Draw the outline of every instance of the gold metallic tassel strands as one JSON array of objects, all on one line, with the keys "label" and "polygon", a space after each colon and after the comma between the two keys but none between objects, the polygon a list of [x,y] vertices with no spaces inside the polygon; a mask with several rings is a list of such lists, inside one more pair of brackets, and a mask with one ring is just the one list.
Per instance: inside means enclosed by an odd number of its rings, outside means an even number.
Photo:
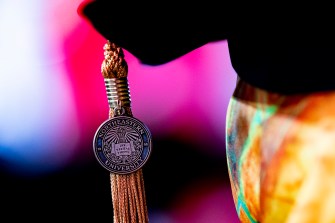
[{"label": "gold metallic tassel strands", "polygon": [[101,71],[104,78],[109,108],[109,119],[100,125],[94,136],[93,145],[94,153],[99,163],[110,172],[111,189],[113,208],[113,223],[149,223],[145,192],[143,174],[142,168],[150,156],[152,143],[151,140],[151,134],[148,128],[140,121],[133,117],[131,109],[131,102],[127,77],[128,73],[128,67],[124,57],[123,49],[108,41],[104,47],[104,52],[105,58],[102,64]]}]

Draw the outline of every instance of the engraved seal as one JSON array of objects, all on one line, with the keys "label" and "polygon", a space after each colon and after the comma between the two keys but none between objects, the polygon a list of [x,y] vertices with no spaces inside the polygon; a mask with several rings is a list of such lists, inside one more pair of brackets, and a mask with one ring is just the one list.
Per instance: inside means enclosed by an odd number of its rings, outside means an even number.
[{"label": "engraved seal", "polygon": [[150,130],[143,123],[134,117],[124,116],[116,116],[102,123],[99,127],[95,134],[93,142],[93,147],[95,156],[100,164],[106,169],[113,173],[120,174],[126,174],[134,172],[142,167],[146,162],[150,156],[152,143]]}]

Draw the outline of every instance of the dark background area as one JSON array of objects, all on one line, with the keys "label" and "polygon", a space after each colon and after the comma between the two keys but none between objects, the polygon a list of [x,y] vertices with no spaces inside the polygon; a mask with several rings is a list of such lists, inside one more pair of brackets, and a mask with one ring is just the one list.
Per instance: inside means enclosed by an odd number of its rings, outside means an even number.
[{"label": "dark background area", "polygon": [[[2,219],[11,219],[7,222],[18,221],[34,221],[43,222],[56,219],[61,220],[85,221],[92,218],[94,222],[103,221],[112,221],[112,208],[109,177],[109,173],[93,158],[84,162],[72,164],[56,172],[37,176],[25,175],[14,173],[1,169],[1,181],[0,194],[2,206]],[[144,179],[149,213],[149,217],[157,212],[167,212],[171,209],[180,193],[191,185],[198,186],[205,182],[210,183],[213,187],[226,186],[229,190],[228,175],[225,157],[217,157],[202,153],[192,145],[179,142],[173,139],[166,138],[156,140],[153,144],[153,151],[148,161],[143,168]],[[230,211],[233,218],[232,197],[226,197],[224,202],[228,206],[222,207],[223,211]],[[191,190],[187,190],[190,196],[197,196]]]}]

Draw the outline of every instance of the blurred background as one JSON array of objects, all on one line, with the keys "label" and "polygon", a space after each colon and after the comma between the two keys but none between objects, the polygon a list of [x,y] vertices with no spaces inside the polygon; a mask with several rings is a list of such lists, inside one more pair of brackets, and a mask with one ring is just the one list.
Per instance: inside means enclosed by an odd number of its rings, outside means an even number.
[{"label": "blurred background", "polygon": [[[92,219],[112,222],[112,207],[110,191],[109,174],[95,159],[92,146],[95,132],[100,124],[108,118],[108,107],[104,83],[100,70],[103,57],[103,46],[106,41],[85,21],[77,13],[77,8],[82,0],[29,0],[0,0],[0,178],[1,222],[7,222],[1,219],[45,221],[51,219],[69,220],[78,221]],[[148,126],[153,136],[153,145],[151,157],[143,169],[150,223],[179,223],[238,222],[231,193],[225,154],[225,120],[227,105],[235,84],[236,75],[230,63],[227,45],[225,40],[208,44],[189,53],[167,64],[155,67],[143,65],[132,55],[125,50],[125,58],[129,67],[128,77],[134,117],[138,118]]]}]

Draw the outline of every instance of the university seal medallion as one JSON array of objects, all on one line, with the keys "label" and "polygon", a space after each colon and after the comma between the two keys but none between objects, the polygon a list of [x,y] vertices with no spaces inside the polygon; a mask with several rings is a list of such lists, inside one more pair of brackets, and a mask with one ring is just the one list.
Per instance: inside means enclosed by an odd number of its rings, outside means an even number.
[{"label": "university seal medallion", "polygon": [[126,174],[134,172],[142,167],[146,162],[150,156],[152,144],[151,134],[148,128],[140,121],[134,117],[124,116],[116,116],[102,123],[95,134],[93,143],[94,153],[98,161],[103,167],[111,172],[118,174]]}]

